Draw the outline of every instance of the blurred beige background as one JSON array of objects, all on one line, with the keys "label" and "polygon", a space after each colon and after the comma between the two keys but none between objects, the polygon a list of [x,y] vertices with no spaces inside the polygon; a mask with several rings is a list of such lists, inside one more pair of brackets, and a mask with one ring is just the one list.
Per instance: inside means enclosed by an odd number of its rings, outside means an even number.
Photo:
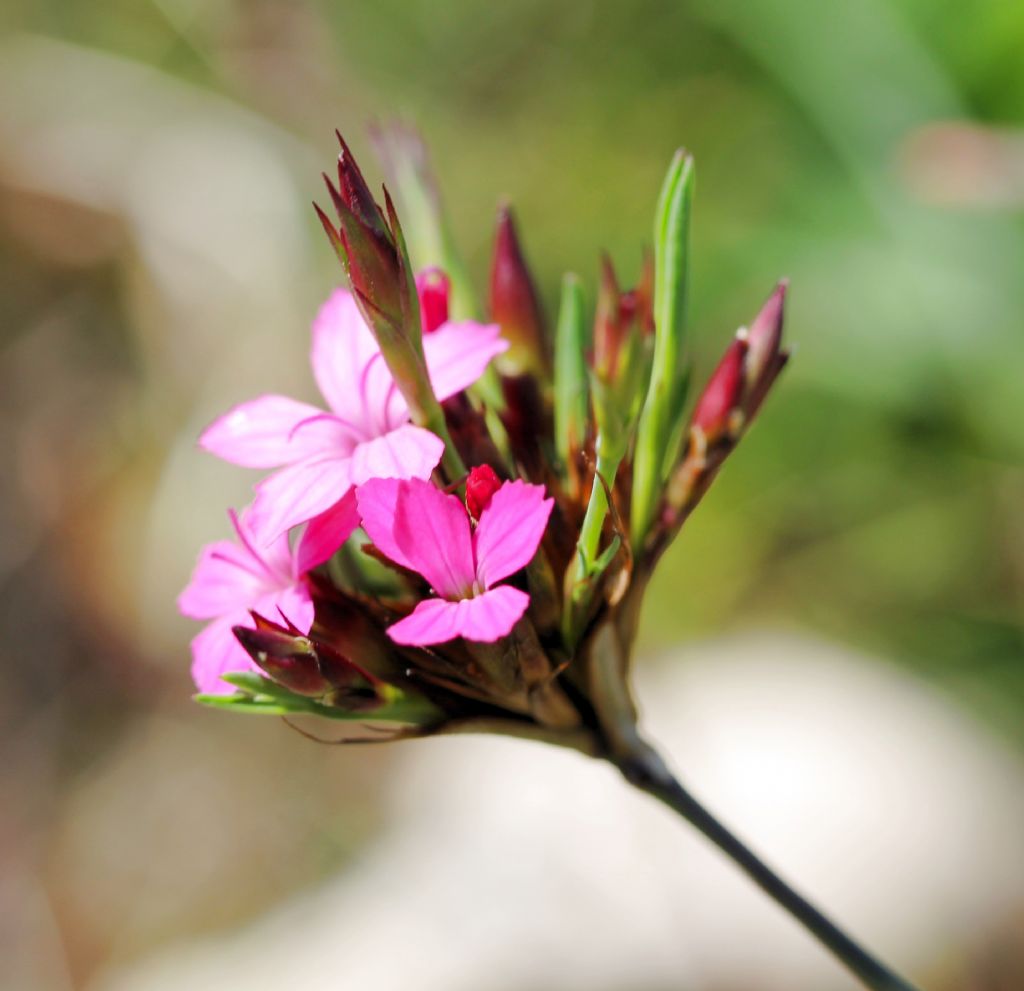
[{"label": "blurred beige background", "polygon": [[[340,126],[376,180],[364,123],[396,115],[418,122],[430,143],[459,240],[482,288],[498,196],[516,204],[530,257],[549,303],[566,268],[594,283],[598,250],[609,249],[627,279],[637,271],[662,173],[679,143],[697,155],[692,347],[700,374],[782,274],[793,280],[788,329],[798,354],[764,414],[671,554],[651,594],[643,631],[652,727],[684,773],[791,876],[934,988],[1008,989],[1024,985],[1021,747],[1024,743],[1024,345],[1024,7],[988,0],[963,8],[946,0],[790,0],[478,5],[461,0],[10,2],[0,13],[0,722],[0,988],[255,987],[261,971],[287,986],[289,944],[306,963],[298,987],[388,986],[388,957],[415,945],[417,986],[444,988],[844,988],[844,979],[692,837],[599,768],[531,746],[474,740],[358,750],[314,746],[278,724],[208,713],[189,702],[188,624],[173,609],[200,543],[224,533],[224,507],[244,503],[253,477],[197,453],[193,438],[212,415],[263,389],[311,396],[306,356],[309,319],[339,274],[311,209]],[[476,827],[505,837],[492,848],[453,841]],[[393,903],[361,911],[369,889],[389,891]],[[441,898],[472,867],[466,900]]]}]

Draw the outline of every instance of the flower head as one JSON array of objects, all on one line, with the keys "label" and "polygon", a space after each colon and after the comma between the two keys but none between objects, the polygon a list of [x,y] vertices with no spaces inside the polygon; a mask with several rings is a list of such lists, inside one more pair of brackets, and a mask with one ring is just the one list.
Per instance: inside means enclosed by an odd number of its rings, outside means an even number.
[{"label": "flower head", "polygon": [[486,307],[494,324],[452,318],[482,311],[443,215],[437,184],[424,178],[422,148],[405,137],[387,144],[410,216],[411,244],[433,246],[422,260],[437,264],[414,277],[403,229],[386,190],[381,207],[343,141],[336,180],[327,183],[338,225],[319,213],[352,287],[333,291],[312,324],[311,365],[324,405],[268,394],[237,406],[202,432],[200,446],[237,465],[268,470],[244,519],[234,518],[238,540],[208,547],[179,603],[183,612],[209,624],[193,643],[195,679],[208,703],[252,712],[312,714],[366,727],[363,740],[475,727],[538,736],[597,752],[634,733],[628,673],[642,597],[657,563],[746,431],[787,359],[782,340],[784,282],[734,341],[693,404],[689,400],[690,359],[684,345],[693,164],[682,152],[672,162],[658,209],[652,247],[631,290],[617,279],[609,256],[602,261],[595,314],[583,277],[566,276],[558,321],[548,320],[509,211],[502,209]]},{"label": "flower head", "polygon": [[530,596],[515,587],[496,584],[526,566],[536,553],[554,503],[544,497],[544,487],[518,481],[505,483],[494,492],[475,529],[462,501],[421,480],[372,479],[356,491],[362,526],[380,552],[400,566],[423,576],[437,596],[421,601],[409,616],[387,629],[395,643],[420,646],[443,643],[460,636],[472,641],[493,642],[508,634],[527,608]]}]

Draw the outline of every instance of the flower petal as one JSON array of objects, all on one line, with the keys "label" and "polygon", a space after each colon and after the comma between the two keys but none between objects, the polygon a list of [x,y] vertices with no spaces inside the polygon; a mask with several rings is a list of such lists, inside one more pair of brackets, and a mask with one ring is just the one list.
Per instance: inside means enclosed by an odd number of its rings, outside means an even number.
[{"label": "flower petal", "polygon": [[273,580],[264,565],[245,548],[227,540],[222,540],[207,545],[203,548],[189,583],[178,597],[178,608],[183,615],[198,620],[212,619],[240,609],[245,609],[267,591],[269,585]]},{"label": "flower petal", "polygon": [[[304,421],[325,417],[324,411],[281,395],[265,395],[234,407],[207,427],[200,436],[198,443],[205,450],[227,461],[244,467],[267,468],[289,464],[322,451],[326,439],[323,427],[316,431],[295,429]],[[341,426],[336,419],[333,434],[337,434]]]},{"label": "flower petal", "polygon": [[444,442],[431,432],[409,423],[372,440],[361,442],[353,451],[351,464],[352,482],[357,485],[374,478],[413,478],[428,479],[440,460],[444,449]]},{"label": "flower petal", "polygon": [[469,594],[475,577],[468,516],[458,497],[445,494],[429,482],[418,479],[401,480],[376,478],[357,488],[358,509],[364,529],[378,549],[396,563],[422,575],[439,595],[446,598],[458,598]]},{"label": "flower petal", "polygon": [[237,672],[259,671],[257,667],[232,633],[232,627],[236,625],[252,626],[251,617],[245,612],[229,614],[211,623],[191,641],[193,660],[191,670],[193,681],[200,692],[211,694],[232,694],[236,689],[222,680],[222,675]]},{"label": "flower petal", "polygon": [[493,495],[489,505],[482,513],[473,538],[477,580],[485,590],[524,567],[531,561],[540,543],[554,504],[554,499],[545,499],[545,487],[518,481],[504,483]]},{"label": "flower petal", "polygon": [[501,586],[474,598],[452,602],[436,598],[425,600],[418,605],[410,615],[387,629],[388,634],[395,643],[412,646],[426,646],[445,642],[460,636],[477,642],[493,642],[508,634],[526,610],[529,600],[528,594],[509,586]]},{"label": "flower petal", "polygon": [[267,545],[291,527],[307,521],[327,511],[347,493],[351,486],[350,458],[331,458],[310,459],[282,469],[263,480],[256,487],[257,494],[248,516],[248,521],[260,544]]},{"label": "flower petal", "polygon": [[312,333],[311,364],[314,376],[321,391],[332,410],[367,439],[385,431],[390,423],[388,407],[395,391],[393,380],[381,355],[376,341],[358,309],[352,294],[346,290],[336,289],[322,306],[313,324]]},{"label": "flower petal", "polygon": [[335,505],[309,522],[298,543],[295,554],[295,573],[301,575],[323,563],[332,556],[359,525],[359,520],[354,489],[350,489]]},{"label": "flower petal", "polygon": [[[304,634],[308,633],[313,624],[315,608],[309,590],[304,583],[299,582],[283,589],[262,601],[255,610],[262,616],[276,622],[281,622],[282,618],[296,627]],[[242,625],[255,626],[251,621]]]},{"label": "flower petal", "polygon": [[469,321],[447,323],[423,338],[424,353],[431,382],[437,399],[442,401],[463,390],[477,381],[493,358],[507,350],[509,345],[500,335],[500,327],[496,324],[481,324]]}]

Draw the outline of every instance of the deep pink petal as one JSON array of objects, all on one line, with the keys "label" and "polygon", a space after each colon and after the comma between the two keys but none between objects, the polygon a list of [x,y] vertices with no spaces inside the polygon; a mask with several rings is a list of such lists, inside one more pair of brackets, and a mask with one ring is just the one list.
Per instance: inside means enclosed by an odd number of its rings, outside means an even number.
[{"label": "deep pink petal", "polygon": [[323,432],[297,431],[298,425],[304,421],[324,416],[324,411],[281,395],[265,395],[234,407],[207,427],[200,436],[198,443],[204,449],[227,461],[244,467],[267,468],[293,463],[321,450],[324,443]]},{"label": "deep pink petal", "polygon": [[240,609],[245,609],[274,585],[274,580],[264,565],[247,550],[231,541],[223,540],[206,545],[202,550],[190,581],[178,598],[178,609],[184,615],[198,620],[212,619]]},{"label": "deep pink petal", "polygon": [[290,528],[326,512],[348,492],[351,486],[350,462],[348,458],[309,459],[282,469],[266,478],[256,486],[257,494],[248,516],[249,523],[260,544],[266,546]]},{"label": "deep pink petal", "polygon": [[387,633],[395,643],[412,646],[425,646],[442,643],[460,636],[477,642],[493,642],[508,634],[526,610],[529,600],[528,594],[509,586],[500,586],[477,597],[453,602],[436,598],[422,601],[409,616],[388,628]]},{"label": "deep pink petal", "polygon": [[494,494],[488,506],[482,513],[473,538],[477,580],[485,590],[524,567],[531,561],[540,543],[554,504],[553,499],[545,499],[545,487],[518,481],[504,483]]},{"label": "deep pink petal", "polygon": [[373,437],[387,428],[387,406],[392,390],[393,380],[381,356],[376,342],[359,311],[352,294],[346,290],[336,289],[322,306],[313,324],[312,333],[311,364],[314,376],[320,389],[332,410],[359,431],[363,438]]},{"label": "deep pink petal", "polygon": [[446,598],[457,598],[470,594],[475,575],[468,516],[458,497],[445,494],[429,482],[418,479],[401,480],[377,478],[362,484],[357,491],[358,508],[364,529],[378,549],[393,561],[422,575],[439,595]]},{"label": "deep pink petal", "polygon": [[302,535],[297,546],[295,556],[295,573],[301,575],[323,563],[332,556],[359,525],[359,520],[354,489],[350,489],[346,495],[327,511],[311,520]]},{"label": "deep pink petal", "polygon": [[372,440],[360,443],[353,451],[351,465],[352,481],[356,486],[373,478],[415,478],[428,479],[440,460],[444,449],[444,442],[431,432],[407,423]]},{"label": "deep pink petal", "polygon": [[232,633],[232,626],[238,625],[253,626],[251,619],[246,611],[227,615],[209,624],[191,642],[193,661],[191,670],[193,681],[200,692],[211,694],[231,694],[236,690],[220,677],[225,674],[240,672],[259,672],[257,667]]},{"label": "deep pink petal", "polygon": [[423,338],[424,353],[431,382],[437,399],[441,401],[467,388],[478,380],[491,360],[508,349],[508,342],[500,337],[500,327],[495,324],[481,324],[470,321],[447,323]]}]

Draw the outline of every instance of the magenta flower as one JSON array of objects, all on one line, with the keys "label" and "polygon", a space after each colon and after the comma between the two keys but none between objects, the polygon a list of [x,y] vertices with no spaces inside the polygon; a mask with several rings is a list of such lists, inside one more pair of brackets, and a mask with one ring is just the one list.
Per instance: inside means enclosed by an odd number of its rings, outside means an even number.
[{"label": "magenta flower", "polygon": [[388,628],[390,639],[402,645],[423,646],[442,643],[460,636],[473,641],[493,642],[508,634],[526,610],[530,596],[515,587],[496,584],[526,566],[536,553],[553,507],[553,499],[544,499],[545,487],[517,481],[504,483],[495,491],[474,529],[463,502],[423,480],[374,479],[359,486],[356,494],[362,526],[379,551],[399,565],[423,576],[438,596],[420,602],[410,615]]},{"label": "magenta flower", "polygon": [[231,630],[236,626],[255,628],[250,609],[274,620],[283,617],[305,634],[313,624],[314,605],[303,575],[330,557],[358,524],[351,499],[347,507],[329,513],[305,530],[293,553],[286,534],[280,536],[264,549],[258,548],[247,513],[240,518],[234,511],[228,511],[238,541],[220,540],[203,548],[189,584],[178,597],[178,608],[186,617],[212,621],[192,640],[192,677],[200,692],[211,694],[229,694],[235,689],[221,679],[224,674],[258,670]]},{"label": "magenta flower", "polygon": [[[260,544],[269,543],[291,527],[319,516],[339,504],[355,486],[375,477],[428,478],[442,456],[443,442],[432,433],[410,423],[408,408],[351,293],[338,288],[326,301],[313,324],[311,358],[313,374],[331,412],[280,395],[266,395],[239,405],[212,423],[199,438],[200,446],[223,459],[245,467],[279,469],[258,484],[249,523]],[[491,360],[507,348],[497,326],[466,322],[446,322],[422,339],[430,381],[438,400],[443,400],[474,384]]]}]

